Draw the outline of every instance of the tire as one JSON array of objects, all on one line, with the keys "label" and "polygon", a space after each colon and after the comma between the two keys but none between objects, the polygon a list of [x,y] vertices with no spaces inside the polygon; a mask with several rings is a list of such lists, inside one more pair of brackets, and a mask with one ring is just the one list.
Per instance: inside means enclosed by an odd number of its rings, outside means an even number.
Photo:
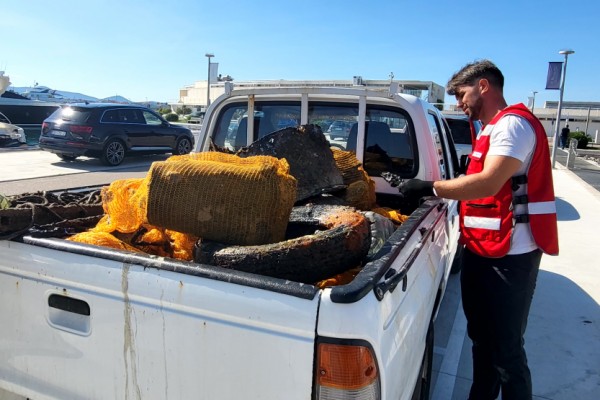
[{"label": "tire", "polygon": [[74,161],[76,160],[77,156],[62,154],[58,154],[58,157],[65,161],[69,162]]},{"label": "tire", "polygon": [[250,246],[229,246],[214,242],[200,241],[194,252],[194,262],[207,264],[299,282],[312,284],[360,265],[365,258],[370,247],[370,223],[364,215],[352,207],[333,205],[320,205],[310,204],[293,208],[288,226],[288,240],[270,244]]},{"label": "tire", "polygon": [[110,166],[116,166],[122,163],[125,157],[125,147],[123,143],[119,140],[115,139],[110,139],[107,143],[102,151],[101,160],[103,164]]},{"label": "tire", "polygon": [[430,322],[426,338],[426,344],[420,369],[418,378],[413,393],[412,400],[429,400],[430,394],[432,375],[433,352],[434,348],[434,325],[432,320]]},{"label": "tire", "polygon": [[464,246],[459,244],[457,247],[456,253],[454,258],[452,264],[450,272],[451,274],[455,274],[459,273],[462,269],[464,250]]},{"label": "tire", "polygon": [[192,143],[189,138],[185,137],[183,137],[178,140],[175,148],[173,152],[171,153],[174,155],[181,155],[188,154],[191,152],[192,148]]}]

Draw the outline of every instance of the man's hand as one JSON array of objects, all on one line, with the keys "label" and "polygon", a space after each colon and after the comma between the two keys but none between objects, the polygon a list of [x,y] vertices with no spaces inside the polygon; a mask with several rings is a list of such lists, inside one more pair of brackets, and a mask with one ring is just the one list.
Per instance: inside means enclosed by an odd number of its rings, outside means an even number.
[{"label": "man's hand", "polygon": [[425,181],[418,179],[410,179],[401,183],[398,187],[399,193],[405,198],[413,200],[417,200],[423,197],[430,196],[434,196],[433,187],[433,181]]},{"label": "man's hand", "polygon": [[403,180],[399,175],[388,172],[382,172],[381,175],[392,187],[398,187],[399,193],[408,200],[418,200],[423,197],[435,195],[433,191],[433,181],[425,181],[418,179]]}]

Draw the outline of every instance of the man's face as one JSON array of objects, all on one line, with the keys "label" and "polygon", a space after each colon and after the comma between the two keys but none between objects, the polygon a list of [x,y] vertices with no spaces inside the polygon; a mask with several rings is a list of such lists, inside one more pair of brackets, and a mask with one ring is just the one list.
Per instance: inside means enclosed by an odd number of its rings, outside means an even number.
[{"label": "man's face", "polygon": [[483,100],[481,96],[480,88],[478,82],[473,85],[467,85],[461,86],[456,90],[455,95],[457,101],[457,105],[462,109],[469,118],[476,120],[480,119],[480,116],[483,105]]}]

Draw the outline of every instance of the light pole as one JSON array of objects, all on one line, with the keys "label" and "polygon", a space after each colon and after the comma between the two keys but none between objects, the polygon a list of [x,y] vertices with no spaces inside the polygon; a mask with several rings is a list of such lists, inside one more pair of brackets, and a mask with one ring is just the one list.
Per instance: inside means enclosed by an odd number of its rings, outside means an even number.
[{"label": "light pole", "polygon": [[207,57],[208,61],[208,65],[207,84],[207,99],[206,110],[210,104],[210,59],[215,55],[211,53],[206,53],[205,56]]},{"label": "light pole", "polygon": [[532,103],[531,112],[534,113],[535,99],[535,97],[538,92],[536,91],[532,91],[533,96]]},{"label": "light pole", "polygon": [[560,50],[558,54],[564,54],[565,58],[561,79],[560,88],[560,93],[558,107],[557,116],[554,133],[553,140],[553,144],[551,162],[552,168],[555,168],[556,154],[556,150],[558,146],[558,136],[560,124],[561,112],[563,96],[565,80],[566,78],[566,71],[567,67],[568,55],[574,53],[574,51],[570,49]]}]

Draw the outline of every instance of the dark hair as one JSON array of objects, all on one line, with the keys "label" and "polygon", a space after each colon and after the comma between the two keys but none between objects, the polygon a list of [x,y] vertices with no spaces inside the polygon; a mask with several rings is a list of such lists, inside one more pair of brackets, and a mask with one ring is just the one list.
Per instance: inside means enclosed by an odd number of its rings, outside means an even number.
[{"label": "dark hair", "polygon": [[449,95],[454,95],[460,86],[470,86],[475,84],[480,79],[484,78],[488,80],[490,84],[501,90],[503,89],[504,81],[504,77],[502,73],[495,64],[488,60],[484,59],[484,60],[475,61],[466,65],[453,75],[447,84],[446,88]]}]

